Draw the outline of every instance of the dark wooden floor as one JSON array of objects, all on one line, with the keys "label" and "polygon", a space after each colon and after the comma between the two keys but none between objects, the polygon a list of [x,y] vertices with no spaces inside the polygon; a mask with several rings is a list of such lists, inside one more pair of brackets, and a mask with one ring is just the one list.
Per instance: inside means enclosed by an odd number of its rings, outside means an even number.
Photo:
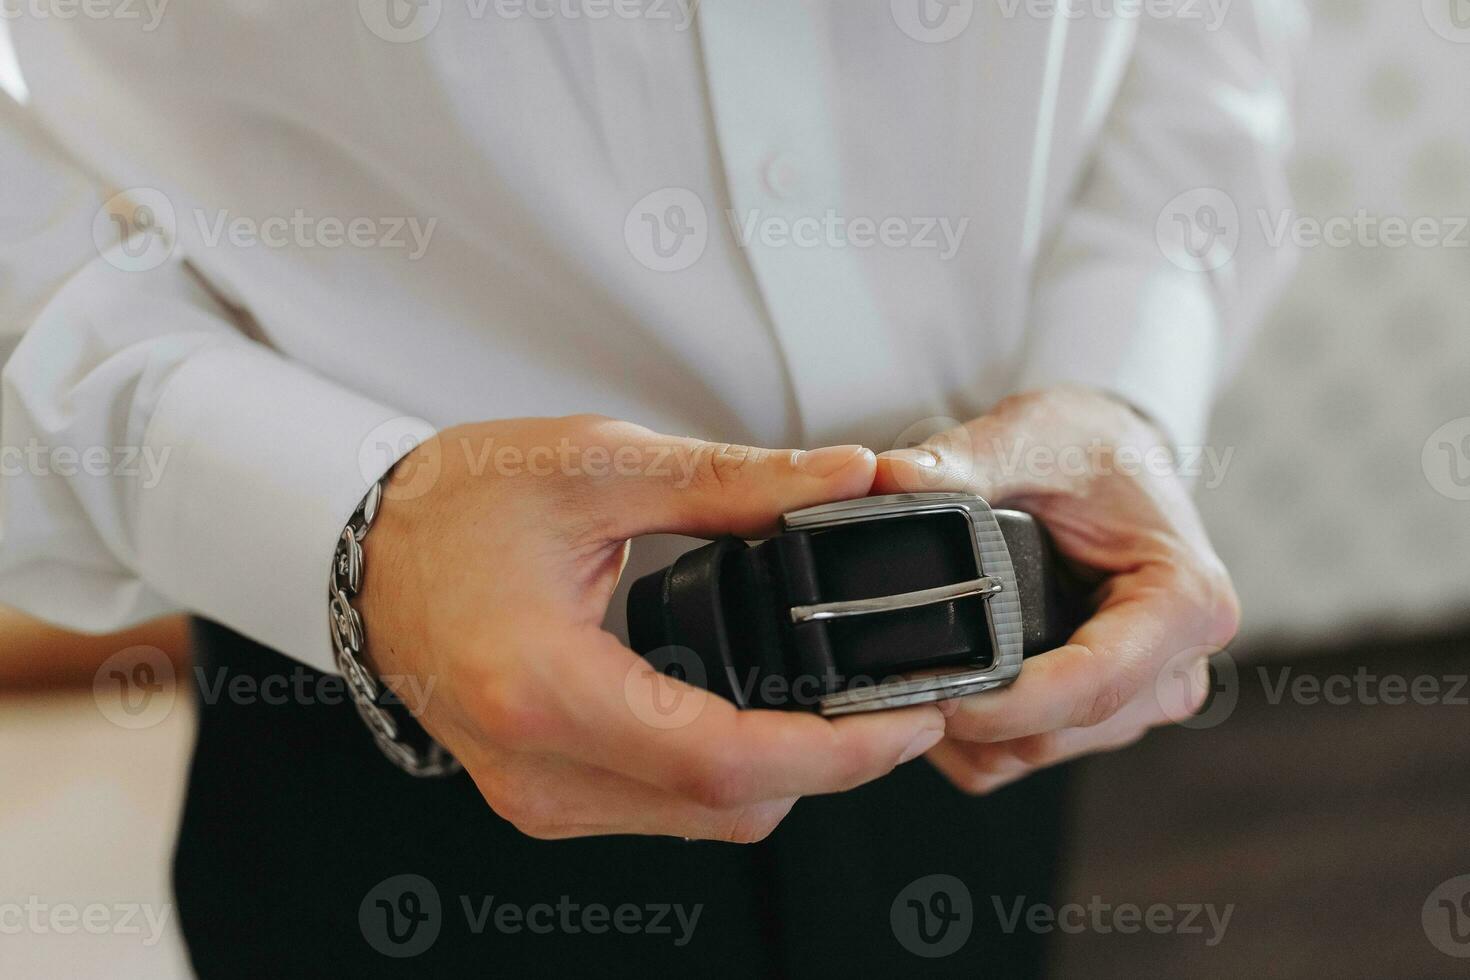
[{"label": "dark wooden floor", "polygon": [[[1437,885],[1470,869],[1470,683],[1455,691],[1458,703],[1444,702],[1470,672],[1470,631],[1452,637],[1408,644],[1366,643],[1357,649],[1287,660],[1238,656],[1238,702],[1225,720],[1212,728],[1159,730],[1127,751],[1092,759],[1078,766],[1073,852],[1067,862],[1068,901],[1149,904],[1234,904],[1223,939],[1211,949],[1202,935],[1053,932],[1053,976],[1093,980],[1148,977],[1430,978],[1470,976],[1470,958],[1452,958],[1430,943],[1421,913]],[[1368,704],[1356,693],[1359,668],[1379,677],[1436,678],[1439,704]],[[1288,666],[1291,678],[1345,676],[1354,684],[1348,704],[1303,704],[1288,694],[1273,705],[1269,697]],[[1458,950],[1470,957],[1470,941]]]}]

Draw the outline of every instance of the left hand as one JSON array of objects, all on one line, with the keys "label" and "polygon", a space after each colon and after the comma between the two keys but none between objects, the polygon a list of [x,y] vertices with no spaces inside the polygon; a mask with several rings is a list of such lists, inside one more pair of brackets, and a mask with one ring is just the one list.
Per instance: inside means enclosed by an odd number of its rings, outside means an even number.
[{"label": "left hand", "polygon": [[963,491],[978,494],[994,506],[1028,510],[1048,527],[1064,557],[1102,574],[1095,613],[1061,648],[1027,659],[1019,677],[1011,686],[947,703],[946,737],[928,753],[929,760],[961,790],[986,793],[1038,769],[1090,753],[1122,747],[1139,739],[1150,727],[1186,719],[1202,706],[1209,686],[1206,658],[1232,640],[1239,623],[1239,604],[1227,572],[1211,546],[1185,484],[1165,463],[1172,458],[1160,433],[1126,404],[1091,389],[1061,387],[1009,396],[987,414],[916,447],[882,454],[872,492]]}]

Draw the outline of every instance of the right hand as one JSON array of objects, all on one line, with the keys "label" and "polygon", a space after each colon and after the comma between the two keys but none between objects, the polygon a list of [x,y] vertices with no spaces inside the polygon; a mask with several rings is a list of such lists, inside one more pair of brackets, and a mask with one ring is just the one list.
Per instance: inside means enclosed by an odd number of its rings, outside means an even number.
[{"label": "right hand", "polygon": [[[426,729],[460,760],[491,807],[523,832],[542,839],[632,832],[752,843],[769,835],[801,795],[840,792],[877,778],[932,747],[944,733],[939,709],[927,706],[831,720],[801,712],[739,711],[729,702],[659,673],[600,626],[624,563],[630,538],[651,532],[758,537],[771,533],[783,511],[867,494],[876,472],[873,453],[855,446],[807,452],[762,450],[659,435],[638,426],[596,416],[477,423],[448,430],[415,449],[396,466],[365,548],[366,579],[360,599],[370,667],[418,712]],[[428,699],[418,707],[396,677],[413,677]],[[659,720],[659,707],[680,699],[676,725]]]}]

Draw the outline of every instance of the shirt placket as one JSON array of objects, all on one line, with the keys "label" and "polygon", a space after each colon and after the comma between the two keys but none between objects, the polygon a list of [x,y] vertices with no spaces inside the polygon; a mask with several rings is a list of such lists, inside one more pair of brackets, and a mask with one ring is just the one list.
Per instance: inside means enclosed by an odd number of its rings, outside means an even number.
[{"label": "shirt placket", "polygon": [[806,439],[812,444],[855,437],[878,412],[895,385],[911,384],[901,334],[885,322],[861,268],[861,257],[845,232],[853,217],[881,221],[884,215],[854,215],[844,212],[841,162],[831,109],[826,96],[828,52],[807,5],[791,0],[703,0],[698,20],[714,121],[731,207],[717,222],[749,264],[786,363]]}]

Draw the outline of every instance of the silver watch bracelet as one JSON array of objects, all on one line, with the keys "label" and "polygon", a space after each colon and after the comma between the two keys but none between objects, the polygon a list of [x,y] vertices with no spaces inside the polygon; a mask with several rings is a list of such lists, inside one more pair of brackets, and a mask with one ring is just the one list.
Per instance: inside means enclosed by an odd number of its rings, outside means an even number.
[{"label": "silver watch bracelet", "polygon": [[[409,712],[386,691],[386,687],[361,663],[366,640],[362,618],[351,602],[362,590],[364,578],[364,553],[362,545],[382,505],[385,477],[370,488],[340,535],[333,559],[329,587],[329,610],[336,661],[357,712],[367,726],[376,745],[389,760],[406,773],[420,777],[444,777],[460,772],[462,766],[447,750],[424,731],[417,746],[405,737],[405,729],[419,727]],[[401,710],[398,718],[390,710],[394,705]]]}]

